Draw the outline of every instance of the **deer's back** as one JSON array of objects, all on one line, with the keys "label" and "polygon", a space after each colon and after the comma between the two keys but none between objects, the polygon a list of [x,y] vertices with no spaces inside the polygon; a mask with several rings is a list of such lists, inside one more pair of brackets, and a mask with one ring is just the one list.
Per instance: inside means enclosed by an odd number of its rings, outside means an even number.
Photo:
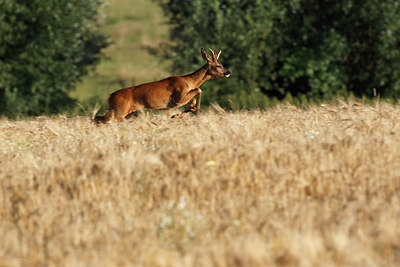
[{"label": "deer's back", "polygon": [[119,106],[121,102],[125,102],[130,105],[135,105],[135,109],[141,108],[152,109],[168,109],[174,107],[176,102],[178,101],[181,95],[182,88],[188,86],[183,78],[179,76],[172,76],[165,79],[159,81],[147,83],[139,85],[118,90],[110,95],[110,100],[112,100],[113,104]]}]

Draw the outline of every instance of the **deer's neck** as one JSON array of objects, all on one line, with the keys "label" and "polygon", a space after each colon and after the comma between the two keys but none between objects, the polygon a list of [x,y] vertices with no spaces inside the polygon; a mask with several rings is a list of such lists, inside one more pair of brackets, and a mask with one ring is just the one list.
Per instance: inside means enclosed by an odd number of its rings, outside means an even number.
[{"label": "deer's neck", "polygon": [[211,75],[208,74],[207,68],[207,64],[203,66],[203,67],[196,71],[190,74],[184,76],[184,77],[189,79],[195,88],[197,88],[206,81],[210,79],[211,79]]}]

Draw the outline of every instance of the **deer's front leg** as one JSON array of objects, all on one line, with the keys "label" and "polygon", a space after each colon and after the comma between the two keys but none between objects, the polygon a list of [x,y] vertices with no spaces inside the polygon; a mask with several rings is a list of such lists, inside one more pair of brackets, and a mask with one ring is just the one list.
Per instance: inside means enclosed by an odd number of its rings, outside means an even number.
[{"label": "deer's front leg", "polygon": [[195,112],[196,110],[196,106],[195,108],[196,102],[197,102],[195,97],[193,97],[189,102],[186,108],[183,112],[184,113],[191,112]]},{"label": "deer's front leg", "polygon": [[[190,98],[189,103],[189,104],[183,113],[192,112],[197,112],[200,110],[200,106],[202,90],[199,88],[197,88],[192,90],[186,95]],[[197,96],[197,102],[196,99],[196,94]]]},{"label": "deer's front leg", "polygon": [[199,93],[197,95],[196,111],[197,113],[200,109],[200,107],[201,99],[202,91],[199,87],[198,90],[199,88]]},{"label": "deer's front leg", "polygon": [[[202,92],[200,88],[196,88],[196,89],[191,90],[183,96],[180,100],[178,104],[180,105],[184,105],[189,102],[188,106],[186,108],[179,116],[183,116],[185,113],[192,112],[197,112],[200,108],[201,94]],[[174,118],[178,116],[178,114],[174,115],[171,117]],[[197,102],[195,96],[197,95],[198,97]]]}]

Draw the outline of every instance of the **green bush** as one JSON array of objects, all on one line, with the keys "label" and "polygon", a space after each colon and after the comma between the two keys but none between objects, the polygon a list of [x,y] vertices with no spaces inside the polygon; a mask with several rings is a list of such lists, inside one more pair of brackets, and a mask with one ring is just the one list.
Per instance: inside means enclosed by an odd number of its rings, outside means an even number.
[{"label": "green bush", "polygon": [[195,70],[203,63],[200,54],[200,47],[210,47],[214,49],[222,49],[221,62],[231,70],[233,75],[228,79],[220,79],[203,85],[205,103],[215,101],[224,106],[232,106],[232,102],[237,106],[244,107],[265,106],[277,100],[294,99],[298,102],[317,101],[352,95],[359,97],[373,97],[373,87],[383,97],[398,97],[400,92],[400,2],[396,0],[379,1],[331,0],[322,1],[296,0],[283,1],[261,0],[198,0],[186,1],[170,0],[160,2],[171,26],[171,42],[164,45],[160,51],[161,55],[173,61],[173,71],[185,73]]},{"label": "green bush", "polygon": [[98,8],[102,1],[96,0],[32,0],[28,1],[0,0],[0,114],[12,117],[19,115],[36,115],[46,113],[53,113],[68,109],[75,101],[69,97],[69,93],[81,76],[87,73],[88,67],[98,62],[99,51],[107,45],[107,37],[98,31],[97,24]]}]

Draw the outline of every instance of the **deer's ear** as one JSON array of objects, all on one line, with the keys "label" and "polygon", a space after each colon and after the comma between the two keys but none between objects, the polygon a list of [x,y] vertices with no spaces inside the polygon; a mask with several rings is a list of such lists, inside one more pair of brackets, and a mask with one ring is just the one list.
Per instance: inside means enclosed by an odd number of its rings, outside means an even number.
[{"label": "deer's ear", "polygon": [[203,59],[209,62],[213,61],[212,60],[212,59],[207,53],[204,48],[201,48],[201,52]]}]

